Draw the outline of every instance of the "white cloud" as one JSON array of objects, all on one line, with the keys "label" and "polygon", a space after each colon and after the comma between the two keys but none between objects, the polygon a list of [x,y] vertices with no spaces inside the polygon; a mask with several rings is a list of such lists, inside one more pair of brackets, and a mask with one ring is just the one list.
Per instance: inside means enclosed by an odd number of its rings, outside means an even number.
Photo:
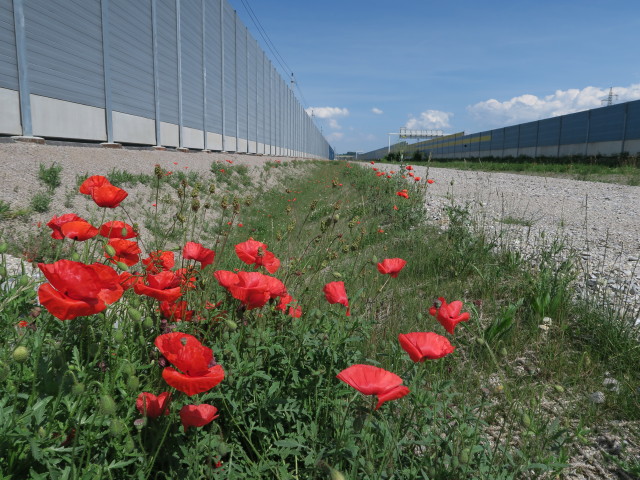
[{"label": "white cloud", "polygon": [[376,107],[375,107],[371,109],[371,112],[375,114],[379,115],[383,114],[383,111],[380,109]]},{"label": "white cloud", "polygon": [[340,124],[334,118],[330,118],[329,121],[329,126],[330,128],[338,130],[342,128]]},{"label": "white cloud", "polygon": [[410,114],[409,119],[405,125],[406,128],[413,129],[443,129],[451,127],[449,121],[453,114],[453,113],[436,110],[427,110],[419,114],[417,118]]},{"label": "white cloud", "polygon": [[349,112],[347,108],[331,107],[309,107],[305,110],[308,115],[312,115],[318,118],[322,118],[323,119],[344,116],[348,116]]},{"label": "white cloud", "polygon": [[341,140],[344,136],[345,135],[341,132],[333,132],[325,137],[329,141],[334,141]]},{"label": "white cloud", "polygon": [[[558,90],[554,93],[541,98],[530,94],[524,94],[502,102],[492,99],[466,107],[470,114],[487,124],[498,125],[516,124],[585,110],[602,106],[609,93],[609,88],[589,87],[581,89]],[[613,87],[613,93],[619,96],[614,98],[615,103],[640,99],[640,84],[633,84],[628,87]]]}]

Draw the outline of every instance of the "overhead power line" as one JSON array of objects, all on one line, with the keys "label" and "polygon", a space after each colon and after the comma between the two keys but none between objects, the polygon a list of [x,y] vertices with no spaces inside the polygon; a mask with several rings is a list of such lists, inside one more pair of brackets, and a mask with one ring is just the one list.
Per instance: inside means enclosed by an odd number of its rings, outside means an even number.
[{"label": "overhead power line", "polygon": [[290,77],[290,82],[298,91],[303,103],[303,108],[307,109],[308,105],[297,80],[292,70],[282,56],[272,41],[255,13],[247,0],[241,0],[242,3],[250,18],[267,47],[272,53],[273,57],[280,66],[286,76]]}]

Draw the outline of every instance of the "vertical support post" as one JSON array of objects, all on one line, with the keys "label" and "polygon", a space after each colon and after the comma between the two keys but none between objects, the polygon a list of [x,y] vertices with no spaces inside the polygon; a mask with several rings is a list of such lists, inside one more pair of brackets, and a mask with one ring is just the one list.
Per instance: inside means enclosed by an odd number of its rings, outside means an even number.
[{"label": "vertical support post", "polygon": [[556,157],[559,158],[560,156],[560,148],[561,144],[562,132],[563,116],[560,116],[559,118],[560,122],[558,135],[557,146],[557,152]]},{"label": "vertical support post", "polygon": [[181,53],[181,9],[180,0],[176,0],[176,33],[177,55],[177,75],[178,97],[178,106],[179,140],[179,149],[184,149],[183,115],[182,82]]},{"label": "vertical support post", "polygon": [[225,122],[226,118],[225,113],[225,61],[224,28],[224,0],[220,0],[220,41],[221,49],[220,54],[221,62],[220,67],[221,89],[221,115],[222,127],[221,131],[222,139],[221,148],[223,152],[226,151],[225,136]]},{"label": "vertical support post", "polygon": [[248,33],[248,29],[245,25],[245,66],[247,82],[246,83],[246,102],[247,106],[246,111],[247,126],[246,133],[247,131],[246,148],[246,152],[249,153],[250,136],[249,134],[250,130],[249,123],[249,85],[250,81],[249,76],[249,48]]},{"label": "vertical support post", "polygon": [[27,137],[33,137],[30,97],[26,48],[26,41],[25,22],[23,4],[23,0],[13,0],[14,31],[15,37],[19,92],[20,111],[22,130],[22,136]]},{"label": "vertical support post", "polygon": [[540,121],[536,121],[536,139],[534,153],[534,158],[537,158],[538,147],[539,143],[539,129]]},{"label": "vertical support post", "polygon": [[207,93],[206,95],[207,87],[206,54],[206,42],[205,37],[206,29],[206,10],[205,6],[206,2],[205,0],[201,0],[202,31],[202,69],[203,87],[202,91],[203,97],[203,149],[208,152],[207,135]]},{"label": "vertical support post", "polygon": [[156,146],[159,147],[162,145],[161,134],[160,111],[159,81],[158,66],[158,50],[157,27],[157,0],[151,0],[152,32],[153,69],[154,86],[155,126]]},{"label": "vertical support post", "polygon": [[234,81],[235,103],[235,111],[236,115],[235,122],[235,152],[238,152],[239,134],[239,122],[238,87],[238,65],[237,42],[237,12],[238,11],[234,10]]},{"label": "vertical support post", "polygon": [[110,22],[109,19],[109,0],[101,0],[101,15],[102,37],[103,69],[105,104],[106,129],[107,137],[107,144],[113,144],[112,106],[111,91],[110,58],[109,29]]},{"label": "vertical support post", "polygon": [[590,134],[591,114],[591,110],[587,110],[587,125],[586,130],[585,143],[583,155],[586,157],[588,153],[588,146],[590,138]]},{"label": "vertical support post", "polygon": [[259,142],[258,128],[259,124],[258,116],[259,112],[259,74],[259,70],[258,66],[259,62],[258,60],[259,56],[259,48],[256,40],[255,45],[255,74],[256,72],[255,80],[256,90],[255,103],[255,153],[258,154],[260,153],[258,148]]},{"label": "vertical support post", "polygon": [[626,102],[624,106],[624,111],[623,126],[621,143],[621,147],[620,154],[624,153],[625,152],[626,140],[627,130],[628,116],[628,112],[629,102]]}]

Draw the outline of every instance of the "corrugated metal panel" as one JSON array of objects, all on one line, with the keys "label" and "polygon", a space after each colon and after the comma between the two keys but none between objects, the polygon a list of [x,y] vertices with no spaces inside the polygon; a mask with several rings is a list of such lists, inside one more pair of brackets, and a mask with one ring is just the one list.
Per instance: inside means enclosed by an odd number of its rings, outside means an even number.
[{"label": "corrugated metal panel", "polygon": [[519,136],[519,148],[535,147],[537,138],[537,122],[528,122],[520,125]]},{"label": "corrugated metal panel", "polygon": [[101,16],[100,2],[74,2],[62,0],[30,0],[24,3],[26,37],[27,41],[27,58],[31,93],[58,99],[104,108],[104,91]]},{"label": "corrugated metal panel", "polygon": [[589,112],[585,111],[566,115],[561,117],[562,119],[560,142],[561,145],[567,145],[583,143],[586,141],[589,122]]},{"label": "corrugated metal panel", "polygon": [[0,88],[5,88],[15,90],[19,89],[16,53],[14,24],[12,0],[0,0]]},{"label": "corrugated metal panel", "polygon": [[158,66],[159,86],[160,108],[160,120],[177,125],[179,121],[178,116],[178,78],[176,28],[176,15],[175,0],[157,0],[158,11],[157,15],[158,37]]},{"label": "corrugated metal panel", "polygon": [[265,81],[269,78],[265,75],[266,69],[266,62],[264,54],[265,53],[258,49],[257,70],[258,74],[257,89],[257,142],[265,144],[265,134],[264,130],[265,122],[265,108],[266,102],[265,93],[267,90],[265,87]]},{"label": "corrugated metal panel", "polygon": [[480,151],[490,151],[491,147],[492,131],[485,131],[487,132],[482,132],[480,136],[483,137],[489,137],[489,139],[480,143]]},{"label": "corrugated metal panel", "polygon": [[637,101],[629,102],[627,109],[627,122],[626,126],[625,139],[629,140],[632,139],[640,139],[640,100]]},{"label": "corrugated metal panel", "polygon": [[181,0],[181,56],[182,78],[183,118],[184,126],[200,130],[204,129],[203,122],[204,110],[202,56],[202,17],[201,10],[202,6],[200,0]]},{"label": "corrugated metal panel", "polygon": [[247,58],[247,45],[246,36],[247,34],[246,27],[243,26],[238,17],[236,17],[236,70],[237,76],[236,80],[237,96],[238,122],[238,134],[239,138],[248,139],[248,95],[247,91],[248,85]]},{"label": "corrugated metal panel", "polygon": [[153,71],[153,51],[151,23],[151,4],[149,0],[134,2],[127,0],[110,0],[109,5],[109,41],[110,49],[112,108],[116,111],[149,118],[155,118]]},{"label": "corrugated metal panel", "polygon": [[503,148],[504,136],[504,129],[496,129],[491,131],[491,150],[496,150],[501,149]]},{"label": "corrugated metal panel", "polygon": [[518,131],[519,127],[517,126],[512,126],[504,128],[504,149],[514,149],[518,147],[518,143],[519,133]]},{"label": "corrugated metal panel", "polygon": [[235,66],[236,62],[235,45],[235,13],[229,4],[225,1],[223,14],[224,44],[224,87],[225,109],[225,135],[236,137],[236,79]]},{"label": "corrugated metal panel", "polygon": [[557,145],[559,140],[560,128],[561,121],[560,117],[555,117],[549,119],[541,120],[539,121],[538,142],[538,146],[548,146]]},{"label": "corrugated metal panel", "polygon": [[208,132],[222,133],[222,81],[221,76],[222,66],[221,37],[220,1],[207,2],[205,13],[206,17],[205,38],[207,65],[207,127]]},{"label": "corrugated metal panel", "polygon": [[590,142],[608,141],[621,140],[624,127],[624,104],[615,105],[591,110],[591,114],[589,138]]},{"label": "corrugated metal panel", "polygon": [[247,45],[249,61],[248,62],[248,139],[256,142],[257,134],[257,123],[258,113],[257,96],[258,68],[257,63],[259,59],[257,52],[258,52],[258,47],[257,43],[253,37],[249,36]]}]

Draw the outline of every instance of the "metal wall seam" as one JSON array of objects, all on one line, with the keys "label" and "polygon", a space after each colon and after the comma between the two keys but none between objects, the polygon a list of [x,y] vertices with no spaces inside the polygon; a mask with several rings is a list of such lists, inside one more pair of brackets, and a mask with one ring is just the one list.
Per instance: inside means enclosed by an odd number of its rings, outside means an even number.
[{"label": "metal wall seam", "polygon": [[161,138],[160,111],[159,83],[158,66],[158,50],[157,27],[157,0],[151,0],[152,32],[153,69],[154,91],[154,101],[155,113],[154,118],[155,128],[156,146],[161,146],[162,142]]},{"label": "metal wall seam", "polygon": [[221,99],[221,108],[222,126],[221,131],[222,139],[222,143],[221,147],[223,152],[226,151],[225,137],[226,133],[225,126],[225,55],[224,28],[224,0],[220,0],[220,60],[221,64],[220,67],[221,87],[220,91]]},{"label": "metal wall seam", "polygon": [[109,50],[109,18],[108,14],[109,6],[109,0],[101,0],[102,41],[103,67],[104,88],[105,106],[106,131],[107,135],[107,143],[113,143],[112,107],[111,100],[111,84],[110,73]]},{"label": "metal wall seam", "polygon": [[184,148],[183,141],[184,143],[183,120],[182,87],[181,49],[181,27],[180,23],[181,11],[181,7],[180,0],[176,0],[176,32],[177,54],[177,70],[178,92],[178,148]]},{"label": "metal wall seam", "polygon": [[26,55],[26,41],[24,12],[22,0],[13,0],[13,5],[14,27],[17,65],[20,111],[22,130],[22,136],[32,136],[32,125],[28,69]]},{"label": "metal wall seam", "polygon": [[201,0],[202,32],[201,38],[202,44],[202,79],[203,85],[202,89],[203,101],[203,150],[208,151],[207,134],[207,91],[206,50],[206,42],[205,38],[206,26],[206,10],[205,6],[206,2],[205,0]]}]

